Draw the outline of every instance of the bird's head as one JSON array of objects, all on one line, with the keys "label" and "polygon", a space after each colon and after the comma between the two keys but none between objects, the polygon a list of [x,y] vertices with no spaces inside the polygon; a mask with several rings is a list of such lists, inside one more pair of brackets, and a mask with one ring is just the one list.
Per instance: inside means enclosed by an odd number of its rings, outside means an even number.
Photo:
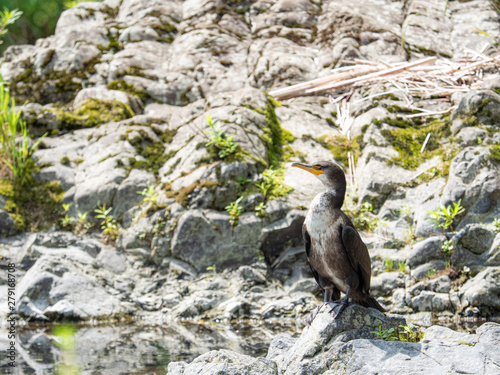
[{"label": "bird's head", "polygon": [[345,175],[343,171],[340,166],[335,163],[328,161],[317,161],[310,165],[306,164],[298,163],[293,163],[291,167],[296,167],[304,170],[309,172],[313,174],[325,185],[328,190],[341,191],[345,192],[346,182]]}]

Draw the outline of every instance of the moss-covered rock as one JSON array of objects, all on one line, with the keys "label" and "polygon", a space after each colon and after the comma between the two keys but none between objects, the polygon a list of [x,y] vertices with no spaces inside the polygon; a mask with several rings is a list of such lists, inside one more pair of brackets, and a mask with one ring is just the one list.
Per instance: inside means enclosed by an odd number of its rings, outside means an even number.
[{"label": "moss-covered rock", "polygon": [[89,98],[84,101],[76,110],[69,110],[62,108],[57,108],[45,109],[44,111],[55,115],[54,121],[58,124],[58,129],[63,130],[71,130],[94,127],[110,122],[114,122],[124,120],[134,116],[133,110],[126,104],[117,100],[101,100],[93,98]]},{"label": "moss-covered rock", "polygon": [[61,212],[61,206],[64,192],[59,182],[55,181],[50,182],[34,181],[31,180],[26,184],[22,186],[15,181],[8,179],[0,180],[0,195],[4,196],[6,200],[3,208],[14,220],[18,229],[24,231],[37,231],[48,230],[52,225],[56,224]]}]

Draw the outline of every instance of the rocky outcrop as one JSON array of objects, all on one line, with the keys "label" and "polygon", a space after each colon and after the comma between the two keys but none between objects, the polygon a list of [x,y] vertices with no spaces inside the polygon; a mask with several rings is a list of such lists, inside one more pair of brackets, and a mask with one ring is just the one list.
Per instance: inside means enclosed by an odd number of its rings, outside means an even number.
[{"label": "rocky outcrop", "polygon": [[500,325],[493,323],[486,323],[478,329],[476,334],[459,333],[445,327],[433,326],[426,330],[420,342],[412,342],[373,340],[377,336],[373,331],[386,332],[390,329],[402,329],[405,320],[400,317],[386,317],[377,311],[355,305],[349,307],[337,320],[333,320],[326,309],[322,309],[311,325],[304,330],[299,338],[277,337],[272,341],[267,356],[263,358],[255,358],[224,350],[208,352],[189,363],[179,362],[169,364],[169,374],[184,375],[204,373],[211,374],[251,374],[262,373],[271,375],[278,374],[356,374],[361,372],[369,374],[383,373],[388,374],[402,374],[419,373],[424,369],[435,374],[455,374],[480,370],[486,373],[495,372],[500,344],[498,337]]},{"label": "rocky outcrop", "polygon": [[[373,268],[372,291],[388,309],[401,313],[431,312],[439,314],[490,315],[500,311],[498,292],[499,242],[497,222],[500,216],[498,141],[498,73],[486,70],[487,80],[479,87],[480,76],[469,77],[473,83],[443,102],[426,95],[411,97],[383,82],[354,90],[349,96],[352,140],[345,139],[336,103],[323,96],[300,97],[277,103],[266,91],[330,74],[332,70],[358,58],[391,64],[434,54],[456,61],[468,55],[464,47],[472,48],[500,37],[496,10],[489,2],[365,1],[361,7],[350,1],[283,1],[231,2],[190,0],[184,2],[110,1],[80,4],[62,14],[54,35],[31,46],[13,46],[4,53],[1,72],[19,102],[30,101],[22,110],[33,136],[50,133],[34,156],[38,165],[37,181],[58,181],[64,190],[64,202],[71,205],[67,214],[73,217],[86,212],[97,228],[89,236],[54,233],[38,234],[31,245],[26,234],[10,241],[16,232],[15,209],[0,193],[0,230],[3,254],[22,250],[22,315],[39,319],[82,319],[108,314],[116,315],[152,312],[185,317],[261,318],[303,316],[317,304],[317,289],[303,255],[300,230],[309,202],[323,187],[289,164],[334,158],[347,169],[347,150],[355,154],[356,168],[345,207],[356,222],[370,248]],[[120,224],[120,236],[114,245],[98,243],[99,226],[94,209],[105,204]],[[464,209],[444,231],[429,219],[429,212],[459,202]],[[229,156],[206,144],[216,122],[220,136],[236,146]],[[96,308],[85,303],[89,295],[75,292],[81,288],[109,303]],[[406,116],[415,109],[441,113],[434,118]],[[478,33],[467,26],[470,18],[477,20]],[[225,208],[237,201],[232,217]],[[431,139],[423,151],[421,147],[428,133]]]}]

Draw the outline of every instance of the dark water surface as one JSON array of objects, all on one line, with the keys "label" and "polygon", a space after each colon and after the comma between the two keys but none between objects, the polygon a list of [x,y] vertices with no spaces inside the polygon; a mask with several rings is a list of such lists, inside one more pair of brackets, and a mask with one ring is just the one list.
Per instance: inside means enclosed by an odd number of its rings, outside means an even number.
[{"label": "dark water surface", "polygon": [[[0,337],[2,351],[0,355],[0,374],[54,374],[63,375],[90,374],[94,375],[115,374],[166,374],[168,363],[175,361],[188,361],[208,351],[222,348],[253,356],[265,356],[270,342],[276,335],[285,334],[298,336],[304,327],[301,322],[284,323],[280,322],[230,323],[232,324],[173,322],[158,324],[150,324],[140,321],[123,324],[71,325],[58,324],[30,325],[18,328],[16,368],[10,368],[3,348],[7,348],[7,337]],[[473,333],[485,320],[458,321],[454,320],[446,321],[440,320],[431,323],[447,326],[455,330]]]}]

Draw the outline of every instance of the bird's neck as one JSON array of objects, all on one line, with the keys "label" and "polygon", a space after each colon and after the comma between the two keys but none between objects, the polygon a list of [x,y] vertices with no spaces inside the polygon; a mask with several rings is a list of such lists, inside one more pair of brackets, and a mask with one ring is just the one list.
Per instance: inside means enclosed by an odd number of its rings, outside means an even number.
[{"label": "bird's neck", "polygon": [[328,198],[332,205],[334,209],[341,209],[342,206],[344,201],[345,193],[345,186],[344,188],[340,187],[329,187],[324,193]]}]

